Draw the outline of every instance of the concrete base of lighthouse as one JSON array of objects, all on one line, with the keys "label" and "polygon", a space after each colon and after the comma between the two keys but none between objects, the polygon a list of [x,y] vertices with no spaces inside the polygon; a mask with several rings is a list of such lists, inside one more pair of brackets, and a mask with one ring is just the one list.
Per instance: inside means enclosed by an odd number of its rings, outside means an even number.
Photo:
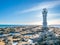
[{"label": "concrete base of lighthouse", "polygon": [[42,31],[46,30],[50,30],[49,29],[48,27],[42,27]]}]

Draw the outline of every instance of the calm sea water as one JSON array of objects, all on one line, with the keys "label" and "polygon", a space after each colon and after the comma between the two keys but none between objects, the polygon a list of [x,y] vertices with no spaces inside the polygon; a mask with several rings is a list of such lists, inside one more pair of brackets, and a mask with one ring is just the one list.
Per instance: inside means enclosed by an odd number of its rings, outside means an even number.
[{"label": "calm sea water", "polygon": [[[18,27],[27,26],[25,25],[0,25],[0,28],[12,27]],[[60,25],[52,25],[49,27],[56,27],[60,28]]]},{"label": "calm sea water", "polygon": [[12,27],[20,27],[25,25],[0,25],[0,28]]}]

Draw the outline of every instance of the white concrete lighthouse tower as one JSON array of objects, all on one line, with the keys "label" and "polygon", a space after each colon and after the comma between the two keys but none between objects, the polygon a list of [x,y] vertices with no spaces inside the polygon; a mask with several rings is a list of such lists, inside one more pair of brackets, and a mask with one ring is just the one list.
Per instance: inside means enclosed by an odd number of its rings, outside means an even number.
[{"label": "white concrete lighthouse tower", "polygon": [[47,9],[45,7],[42,12],[43,16],[43,27],[42,28],[43,30],[47,30],[48,29],[47,26]]}]

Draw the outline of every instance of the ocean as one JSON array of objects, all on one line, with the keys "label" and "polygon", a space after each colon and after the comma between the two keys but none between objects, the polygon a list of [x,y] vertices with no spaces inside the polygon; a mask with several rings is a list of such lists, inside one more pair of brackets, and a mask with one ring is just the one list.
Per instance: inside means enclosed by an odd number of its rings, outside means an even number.
[{"label": "ocean", "polygon": [[0,25],[0,28],[4,28],[11,27],[20,27],[25,25]]},{"label": "ocean", "polygon": [[[11,27],[18,27],[27,26],[25,25],[0,25],[0,28],[4,28]],[[56,27],[60,28],[60,25],[50,25],[50,27]],[[30,24],[30,26],[31,26],[31,25]]]}]

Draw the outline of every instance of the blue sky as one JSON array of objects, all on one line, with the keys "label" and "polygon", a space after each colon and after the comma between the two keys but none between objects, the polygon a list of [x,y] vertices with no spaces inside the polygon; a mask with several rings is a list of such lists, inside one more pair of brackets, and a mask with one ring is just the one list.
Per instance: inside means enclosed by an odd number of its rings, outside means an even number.
[{"label": "blue sky", "polygon": [[49,26],[51,24],[60,24],[60,0],[0,0],[0,24],[25,24],[38,25],[42,25],[42,10],[43,8],[47,8],[48,12],[48,17],[47,15],[48,20],[47,18]]}]

